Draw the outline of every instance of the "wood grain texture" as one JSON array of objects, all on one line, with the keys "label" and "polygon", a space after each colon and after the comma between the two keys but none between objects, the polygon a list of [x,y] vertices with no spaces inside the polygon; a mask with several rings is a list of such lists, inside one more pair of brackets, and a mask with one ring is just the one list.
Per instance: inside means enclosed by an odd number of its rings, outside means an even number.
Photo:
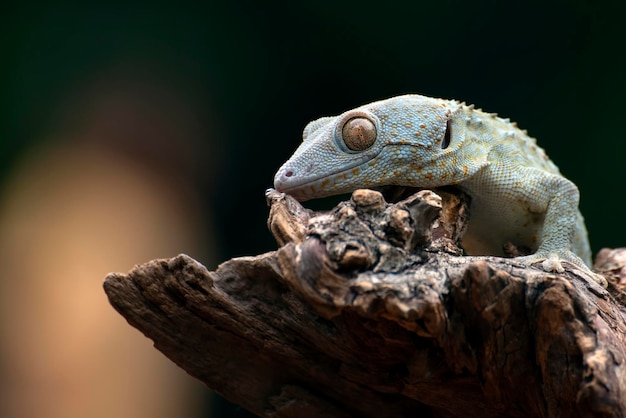
[{"label": "wood grain texture", "polygon": [[282,246],[275,252],[229,260],[212,272],[186,255],[139,265],[127,274],[110,273],[103,286],[113,307],[152,341],[157,349],[208,386],[257,415],[270,417],[373,416],[554,417],[591,416],[617,417],[626,416],[626,314],[618,275],[624,252],[606,255],[603,262],[610,282],[608,290],[571,273],[557,275],[522,266],[509,259],[490,257],[463,257],[456,244],[466,225],[468,201],[462,193],[422,191],[395,204],[388,204],[378,192],[360,190],[329,213],[312,213],[288,196],[269,191],[270,229]]}]

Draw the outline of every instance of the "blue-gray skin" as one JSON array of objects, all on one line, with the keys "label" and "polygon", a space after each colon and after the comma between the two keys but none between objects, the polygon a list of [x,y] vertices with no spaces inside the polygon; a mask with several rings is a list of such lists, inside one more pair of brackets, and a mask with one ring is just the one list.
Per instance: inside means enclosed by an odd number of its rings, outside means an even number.
[{"label": "blue-gray skin", "polygon": [[290,194],[300,201],[351,192],[360,188],[374,188],[389,185],[416,187],[435,187],[456,184],[472,197],[470,222],[462,243],[468,254],[504,256],[504,243],[511,243],[521,248],[529,248],[534,254],[516,258],[526,266],[540,262],[544,270],[563,272],[562,261],[569,263],[598,282],[605,283],[604,277],[590,271],[591,256],[584,220],[578,209],[579,192],[576,186],[561,175],[557,167],[525,132],[509,121],[456,101],[431,98],[418,95],[404,95],[368,104],[334,117],[323,117],[308,124],[304,130],[302,144],[275,175],[274,184],[276,190]]}]

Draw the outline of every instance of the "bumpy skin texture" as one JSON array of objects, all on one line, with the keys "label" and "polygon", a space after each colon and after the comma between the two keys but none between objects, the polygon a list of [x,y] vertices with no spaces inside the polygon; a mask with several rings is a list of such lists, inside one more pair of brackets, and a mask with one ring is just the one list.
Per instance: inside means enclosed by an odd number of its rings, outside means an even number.
[{"label": "bumpy skin texture", "polygon": [[600,282],[604,279],[588,270],[591,262],[590,250],[583,218],[578,209],[579,193],[575,185],[560,174],[557,167],[525,132],[509,121],[458,102],[415,95],[404,95],[368,104],[334,117],[324,117],[309,123],[304,130],[302,144],[275,175],[274,184],[276,189],[303,200],[350,192],[360,188],[374,188],[387,185],[430,187],[458,185],[472,197],[471,219],[462,243],[467,253],[475,255],[505,255],[503,248],[507,242],[535,253],[517,259],[526,265],[541,262],[544,270],[563,272],[561,261],[569,262]]}]

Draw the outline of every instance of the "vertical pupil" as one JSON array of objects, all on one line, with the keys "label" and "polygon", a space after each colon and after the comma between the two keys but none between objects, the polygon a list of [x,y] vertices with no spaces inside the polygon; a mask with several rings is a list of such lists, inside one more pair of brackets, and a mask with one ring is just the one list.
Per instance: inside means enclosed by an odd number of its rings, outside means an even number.
[{"label": "vertical pupil", "polygon": [[350,150],[357,151],[362,151],[372,146],[376,138],[376,127],[371,121],[363,117],[355,117],[348,120],[344,125],[342,129],[342,138],[345,144]]}]

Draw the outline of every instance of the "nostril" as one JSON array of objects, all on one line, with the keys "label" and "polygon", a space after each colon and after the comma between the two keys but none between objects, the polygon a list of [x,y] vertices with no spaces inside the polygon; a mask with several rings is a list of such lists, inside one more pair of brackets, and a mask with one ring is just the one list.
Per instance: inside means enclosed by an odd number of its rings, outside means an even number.
[{"label": "nostril", "polygon": [[292,177],[294,173],[292,172],[294,171],[288,170],[290,171],[286,171],[284,175],[286,176],[284,177]]}]

